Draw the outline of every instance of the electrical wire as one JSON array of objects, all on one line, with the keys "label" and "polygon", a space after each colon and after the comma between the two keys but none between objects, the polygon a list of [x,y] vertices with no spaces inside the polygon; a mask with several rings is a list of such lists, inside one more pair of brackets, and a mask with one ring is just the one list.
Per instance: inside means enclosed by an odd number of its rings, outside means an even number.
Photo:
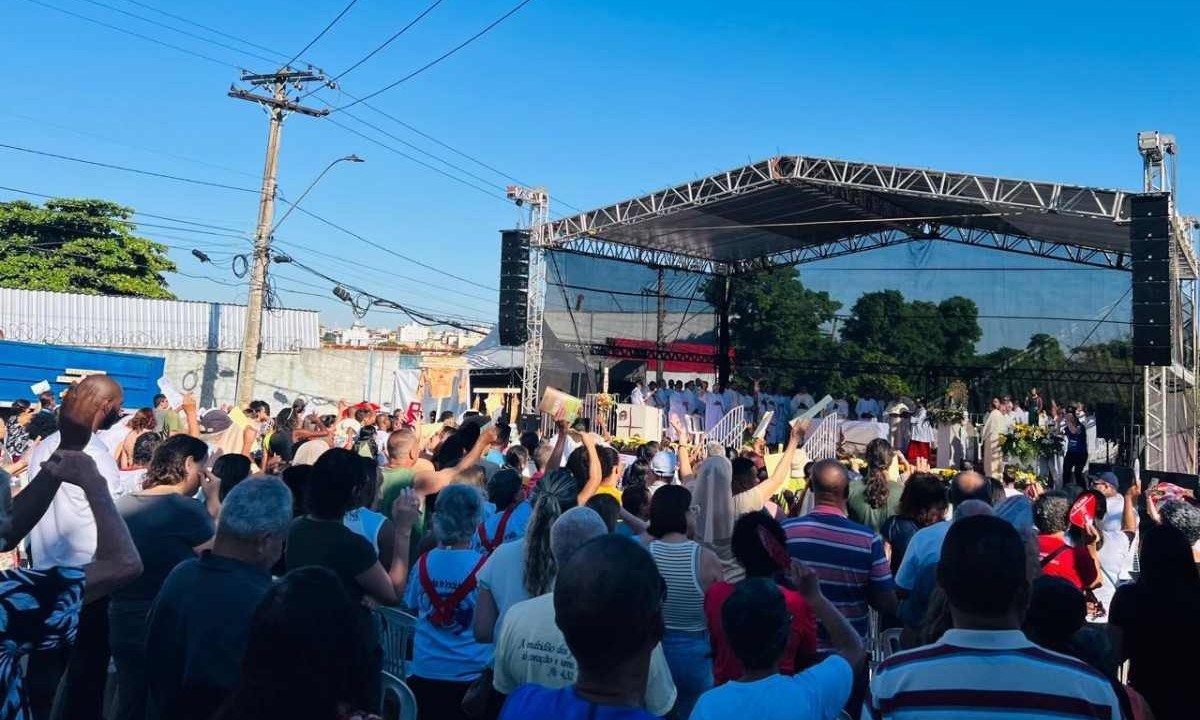
[{"label": "electrical wire", "polygon": [[330,30],[335,25],[339,22],[342,18],[357,2],[357,0],[351,0],[304,48],[303,48],[284,64],[285,67],[289,67],[302,55],[306,52]]},{"label": "electrical wire", "polygon": [[[372,50],[365,56],[329,80],[329,85],[333,86],[336,82],[369,60],[401,36],[408,30],[419,22],[445,0],[435,0],[419,14],[386,40]],[[306,94],[301,99],[317,91],[313,90]]]},{"label": "electrical wire", "polygon": [[508,203],[506,198],[492,191],[440,169],[404,152],[341,123],[331,118],[325,118],[326,121],[349,132],[437,173],[503,202]]},{"label": "electrical wire", "polygon": [[359,99],[353,101],[347,105],[333,110],[335,112],[349,108],[388,91],[433,67],[481,37],[517,12],[532,0],[522,0],[506,13],[498,18],[475,34],[437,58],[384,87],[368,94]]},{"label": "electrical wire", "polygon": [[[210,223],[199,222],[178,217],[171,217],[167,215],[157,215],[152,212],[147,212],[143,210],[134,210],[132,215],[141,215],[147,217],[153,217],[157,220],[165,220],[197,227],[218,230],[226,230],[238,238],[246,238],[247,234],[237,229]],[[57,200],[62,198],[61,196],[28,190],[17,187],[10,187],[0,184],[0,190],[22,194],[37,198],[44,198]]]},{"label": "electrical wire", "polygon": [[18,146],[0,143],[0,148],[82,164],[116,170],[163,179],[203,186],[255,194],[260,194],[259,190],[192,178],[157,172],[138,169],[125,166],[91,160]]},{"label": "electrical wire", "polygon": [[123,0],[128,3],[198,28],[208,32],[272,54],[278,57],[283,57],[284,53],[272,49],[224,32],[177,15],[173,14],[137,0]]},{"label": "electrical wire", "polygon": [[[275,239],[273,245],[279,247],[289,248],[293,247],[346,265],[357,272],[367,272],[378,273],[386,277],[388,281],[405,280],[433,289],[443,290],[451,293],[458,298],[469,298],[479,300],[494,305],[497,298],[489,298],[464,292],[460,289],[448,287],[410,276],[397,273],[350,260],[342,256],[326,252],[288,240],[286,241]],[[463,305],[458,306],[473,310]]]},{"label": "electrical wire", "polygon": [[207,42],[231,51],[248,55],[269,62],[274,62],[274,59],[207,38],[137,14],[109,5],[98,0],[83,0],[88,3],[139,20],[143,22],[163,28],[203,42]]},{"label": "electrical wire", "polygon": [[302,207],[296,207],[297,211],[310,217],[325,225],[389,254],[410,262],[433,272],[491,291],[498,292],[498,288],[492,287],[457,275],[433,266],[406,255],[399,253],[392,249],[369,239],[355,232],[333,222]]},{"label": "electrical wire", "polygon": [[170,43],[118,26],[114,25],[37,0],[25,0],[28,2],[49,9],[119,32],[165,47],[184,53],[209,62],[239,70],[245,71],[245,68],[233,63],[228,62]]}]

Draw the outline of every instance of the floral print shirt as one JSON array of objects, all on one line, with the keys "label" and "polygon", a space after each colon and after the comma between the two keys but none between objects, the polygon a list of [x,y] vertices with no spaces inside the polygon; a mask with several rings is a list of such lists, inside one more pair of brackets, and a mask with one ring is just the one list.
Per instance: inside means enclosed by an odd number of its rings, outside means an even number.
[{"label": "floral print shirt", "polygon": [[56,567],[45,570],[14,569],[0,572],[0,720],[31,720],[21,669],[21,659],[36,650],[49,650],[74,643],[83,597],[85,575],[82,569],[73,567]]}]

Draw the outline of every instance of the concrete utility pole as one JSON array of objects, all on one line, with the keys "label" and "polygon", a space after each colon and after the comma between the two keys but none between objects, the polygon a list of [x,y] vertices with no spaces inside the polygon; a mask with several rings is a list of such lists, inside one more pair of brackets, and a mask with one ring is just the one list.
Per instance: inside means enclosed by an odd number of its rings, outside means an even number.
[{"label": "concrete utility pole", "polygon": [[261,353],[262,310],[267,277],[277,183],[278,151],[283,120],[290,111],[317,117],[328,115],[329,110],[318,110],[302,106],[288,98],[288,88],[302,90],[307,83],[325,83],[324,75],[308,71],[294,71],[285,67],[274,73],[259,75],[243,73],[241,80],[253,86],[269,88],[271,95],[267,96],[233,88],[227,93],[231,97],[258,103],[266,110],[269,120],[269,128],[253,254],[253,262],[250,274],[243,345],[240,357],[236,401],[237,407],[244,408],[252,401],[258,359]]},{"label": "concrete utility pole", "polygon": [[663,356],[665,348],[665,340],[664,327],[666,311],[665,302],[664,268],[660,265],[657,269],[657,282],[656,293],[657,297],[656,320],[656,366],[657,370],[656,375],[657,384],[661,387],[664,381],[665,361]]}]

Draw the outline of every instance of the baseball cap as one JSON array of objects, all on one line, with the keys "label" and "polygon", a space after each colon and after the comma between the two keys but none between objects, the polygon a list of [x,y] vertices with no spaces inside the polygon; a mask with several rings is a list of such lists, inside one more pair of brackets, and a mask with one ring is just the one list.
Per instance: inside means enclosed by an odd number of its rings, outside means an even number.
[{"label": "baseball cap", "polygon": [[651,463],[651,470],[654,475],[664,477],[671,477],[675,475],[677,461],[676,456],[672,452],[665,450],[661,450],[653,456]]},{"label": "baseball cap", "polygon": [[1120,488],[1119,481],[1114,472],[1108,471],[1092,476],[1092,483],[1103,482],[1108,484],[1115,490]]}]

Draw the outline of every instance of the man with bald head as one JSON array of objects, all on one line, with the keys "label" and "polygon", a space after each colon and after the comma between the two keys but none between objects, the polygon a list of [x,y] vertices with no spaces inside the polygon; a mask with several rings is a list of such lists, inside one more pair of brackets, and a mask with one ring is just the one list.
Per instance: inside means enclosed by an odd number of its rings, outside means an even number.
[{"label": "man with bald head", "polygon": [[[943,521],[935,523],[917,531],[911,539],[896,575],[897,593],[902,600],[900,616],[906,627],[916,629],[924,618],[930,595],[936,586],[936,569],[941,556],[941,548],[951,523]],[[949,498],[956,519],[963,515],[981,514],[971,508],[977,504],[969,501],[975,500],[990,508],[990,486],[985,477],[975,471],[961,471],[950,481]]]},{"label": "man with bald head", "polygon": [[[30,701],[35,718],[48,717],[51,703],[55,704],[55,717],[100,717],[109,658],[108,631],[108,599],[85,604],[81,612],[74,648],[68,654],[58,650],[34,653],[31,657],[28,681]],[[60,415],[60,429],[43,439],[30,453],[29,477],[35,477],[43,465],[61,445],[64,449],[80,449],[93,460],[114,499],[122,493],[121,476],[112,453],[93,433],[110,428],[121,418],[123,391],[119,383],[105,375],[90,375],[69,388]],[[92,561],[97,547],[97,524],[85,492],[77,485],[62,483],[48,500],[46,511],[29,533],[32,567],[41,571],[57,566],[80,567]],[[65,690],[57,702],[53,700],[61,678]],[[85,438],[78,437],[85,427],[88,431]]]},{"label": "man with bald head", "polygon": [[[880,536],[871,528],[848,519],[846,511],[850,480],[845,469],[837,460],[827,459],[813,465],[809,489],[815,502],[809,514],[783,522],[789,555],[815,570],[822,593],[846,619],[865,642],[870,629],[869,608],[884,614],[895,614],[898,605],[889,564]],[[846,711],[856,718],[866,687],[866,674],[859,672]],[[835,648],[825,627],[818,623],[818,650],[831,653]]]},{"label": "man with bald head", "polygon": [[[846,505],[849,492],[849,479],[845,468],[835,460],[821,460],[813,466],[810,488],[814,501],[813,510],[808,514],[783,523],[790,555],[816,570],[824,594],[864,638],[869,630],[868,605],[883,613],[894,612],[897,604],[889,565],[884,553],[881,539],[871,528],[849,520],[846,513]],[[829,637],[821,627],[819,634],[819,649],[832,648]]]}]

